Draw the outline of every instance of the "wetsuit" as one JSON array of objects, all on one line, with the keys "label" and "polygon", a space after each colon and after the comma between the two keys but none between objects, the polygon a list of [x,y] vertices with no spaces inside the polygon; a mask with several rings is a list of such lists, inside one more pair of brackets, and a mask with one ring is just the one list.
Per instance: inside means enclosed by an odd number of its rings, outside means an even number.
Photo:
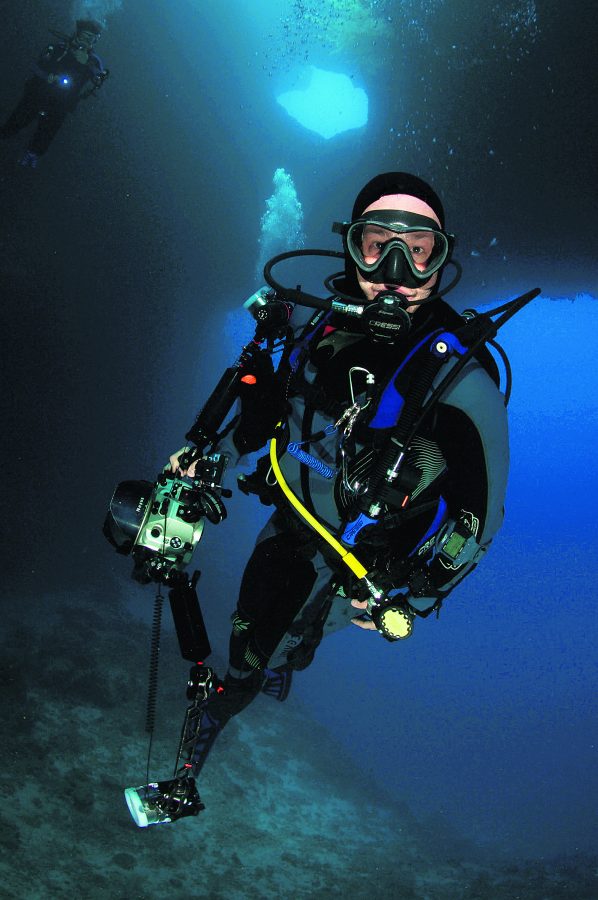
[{"label": "wetsuit", "polygon": [[[508,437],[504,398],[498,387],[498,373],[491,355],[484,348],[466,367],[419,431],[405,463],[412,476],[407,511],[394,510],[375,526],[364,530],[355,546],[355,555],[371,569],[382,571],[403,589],[411,610],[422,617],[438,607],[454,586],[474,568],[502,523],[508,466]],[[401,342],[390,345],[375,343],[344,320],[314,316],[291,357],[294,369],[286,388],[289,408],[288,437],[338,474],[328,479],[287,452],[280,456],[280,467],[290,488],[327,529],[338,535],[355,499],[355,487],[367,480],[389,429],[388,394],[406,396],[424,364],[431,334],[461,326],[464,320],[439,298],[415,312],[411,330]],[[308,527],[275,486],[270,495],[278,508],[258,539],[244,573],[230,641],[230,670],[237,678],[267,666],[274,668],[288,664],[300,669],[309,663],[322,636],[347,624],[358,613],[346,598],[356,597],[356,586],[338,556]],[[460,567],[437,554],[436,538],[450,523],[465,520],[475,538],[475,553]],[[348,439],[341,428],[330,428],[355,401],[364,405],[368,375],[376,381],[370,403],[361,410]],[[447,373],[440,371],[434,385]],[[338,452],[344,441],[344,455]]]},{"label": "wetsuit", "polygon": [[[67,42],[60,42],[47,47],[34,66],[32,76],[26,81],[23,96],[4,124],[0,128],[0,138],[10,138],[26,127],[37,117],[39,121],[28,147],[29,151],[37,157],[45,153],[69,112],[74,110],[85,87],[101,78],[105,71],[98,56],[90,52],[86,63],[79,63]],[[53,77],[52,82],[48,81],[49,76]]]},{"label": "wetsuit", "polygon": [[[432,336],[458,329],[465,321],[439,298],[417,309],[408,334],[392,345],[375,343],[349,321],[317,313],[299,334],[278,391],[245,406],[232,440],[238,452],[246,435],[260,432],[259,410],[269,415],[284,400],[287,416],[279,463],[284,479],[300,502],[330,531],[340,535],[351,514],[360,484],[367,483],[396,421],[397,399],[421,388],[421,369],[427,365]],[[410,615],[426,616],[441,605],[454,586],[475,567],[502,523],[509,460],[506,410],[495,361],[484,347],[466,365],[419,428],[403,467],[409,478],[409,502],[405,510],[386,504],[387,512],[375,525],[360,530],[353,552],[369,570],[384,574],[400,590]],[[289,503],[273,477],[268,457],[263,457],[251,485],[263,502],[274,502],[277,509],[261,533],[244,572],[229,645],[229,667],[222,692],[212,695],[206,705],[193,758],[194,774],[198,775],[221,729],[263,690],[284,700],[293,670],[308,667],[323,636],[348,624],[359,612],[349,604],[360,588],[340,558]],[[453,562],[439,551],[441,540],[457,522],[466,523],[472,548],[463,562],[458,555]],[[361,408],[350,431],[338,422],[356,402]],[[297,442],[318,465],[305,465],[288,442]],[[424,400],[446,375],[445,367],[435,374]],[[234,457],[228,438],[218,448]]]}]

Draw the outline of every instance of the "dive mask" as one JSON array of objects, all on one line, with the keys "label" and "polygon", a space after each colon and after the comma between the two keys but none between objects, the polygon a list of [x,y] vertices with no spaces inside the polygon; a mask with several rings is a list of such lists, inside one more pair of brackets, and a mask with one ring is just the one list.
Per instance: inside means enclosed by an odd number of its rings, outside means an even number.
[{"label": "dive mask", "polygon": [[399,284],[414,288],[419,287],[428,280],[449,260],[455,236],[441,230],[434,219],[410,212],[398,210],[376,210],[342,227],[348,252],[364,278],[373,283],[388,284]]},{"label": "dive mask", "polygon": [[91,51],[94,47],[95,44],[101,35],[94,32],[84,30],[84,31],[77,32],[71,43],[72,49],[80,51]]}]

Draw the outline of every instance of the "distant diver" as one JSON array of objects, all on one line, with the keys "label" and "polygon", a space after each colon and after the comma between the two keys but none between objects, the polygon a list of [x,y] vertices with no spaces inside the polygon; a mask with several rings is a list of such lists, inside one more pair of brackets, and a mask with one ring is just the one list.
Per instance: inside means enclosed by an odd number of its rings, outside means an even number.
[{"label": "distant diver", "polygon": [[37,119],[37,126],[26,151],[19,160],[21,166],[35,168],[39,159],[47,150],[69,113],[74,111],[79,101],[88,98],[102,86],[109,73],[94,51],[94,47],[102,32],[100,24],[92,19],[78,19],[75,32],[71,37],[59,32],[52,32],[57,38],[56,42],[47,46],[33,67],[33,74],[25,83],[23,95],[17,105],[0,128],[0,138],[12,138]]}]

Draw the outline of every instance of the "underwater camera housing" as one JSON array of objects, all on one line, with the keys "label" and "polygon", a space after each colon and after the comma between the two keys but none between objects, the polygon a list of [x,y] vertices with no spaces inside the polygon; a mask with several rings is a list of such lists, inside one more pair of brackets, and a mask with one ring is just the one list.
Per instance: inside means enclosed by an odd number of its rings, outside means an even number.
[{"label": "underwater camera housing", "polygon": [[180,477],[170,472],[162,472],[154,484],[147,481],[125,481],[118,484],[113,494],[103,528],[104,535],[116,550],[123,555],[131,554],[134,560],[133,578],[143,584],[156,581],[168,584],[181,574],[190,561],[203,532],[204,518],[216,525],[226,517],[226,511],[220,496],[230,495],[230,491],[222,490],[222,480],[228,459],[222,454],[214,453],[197,459],[196,474],[192,479]]}]

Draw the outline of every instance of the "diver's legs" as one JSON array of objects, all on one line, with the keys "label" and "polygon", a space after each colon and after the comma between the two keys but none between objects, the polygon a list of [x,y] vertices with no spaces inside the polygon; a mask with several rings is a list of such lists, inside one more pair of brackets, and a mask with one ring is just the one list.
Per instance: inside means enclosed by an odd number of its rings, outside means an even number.
[{"label": "diver's legs", "polygon": [[249,672],[247,677],[242,679],[236,679],[227,674],[220,690],[211,695],[206,702],[201,715],[201,723],[192,759],[194,777],[199,774],[207,758],[218,735],[233,716],[243,711],[260,692],[264,678],[262,671]]},{"label": "diver's legs", "polygon": [[40,104],[41,98],[40,92],[38,88],[32,81],[27,81],[25,87],[24,92],[19,102],[7,119],[0,127],[0,138],[9,138],[14,136],[20,131],[29,125],[36,117],[42,107]]},{"label": "diver's legs", "polygon": [[316,579],[316,571],[310,560],[302,554],[302,548],[297,545],[296,535],[282,532],[258,543],[246,566],[241,583],[238,606],[233,616],[233,629],[229,644],[230,673],[238,678],[253,669],[264,669],[277,645],[310,593]]},{"label": "diver's legs", "polygon": [[38,157],[42,156],[47,150],[63,123],[66,117],[66,111],[61,109],[50,108],[46,111],[40,113],[37,127],[29,144],[28,150]]},{"label": "diver's legs", "polygon": [[270,672],[266,667],[269,657],[309,594],[316,578],[316,572],[309,560],[301,556],[295,535],[281,533],[267,538],[257,544],[243,574],[238,605],[233,617],[233,629],[230,640],[230,664],[221,689],[210,696],[205,705],[193,760],[193,775],[199,774],[218,735],[232,717],[243,711],[264,688],[266,693],[280,700],[286,699],[290,686],[290,673]]},{"label": "diver's legs", "polygon": [[20,102],[7,119],[0,127],[0,138],[7,139],[14,136],[34,120],[38,112],[34,107],[32,110],[26,101],[25,95]]}]

